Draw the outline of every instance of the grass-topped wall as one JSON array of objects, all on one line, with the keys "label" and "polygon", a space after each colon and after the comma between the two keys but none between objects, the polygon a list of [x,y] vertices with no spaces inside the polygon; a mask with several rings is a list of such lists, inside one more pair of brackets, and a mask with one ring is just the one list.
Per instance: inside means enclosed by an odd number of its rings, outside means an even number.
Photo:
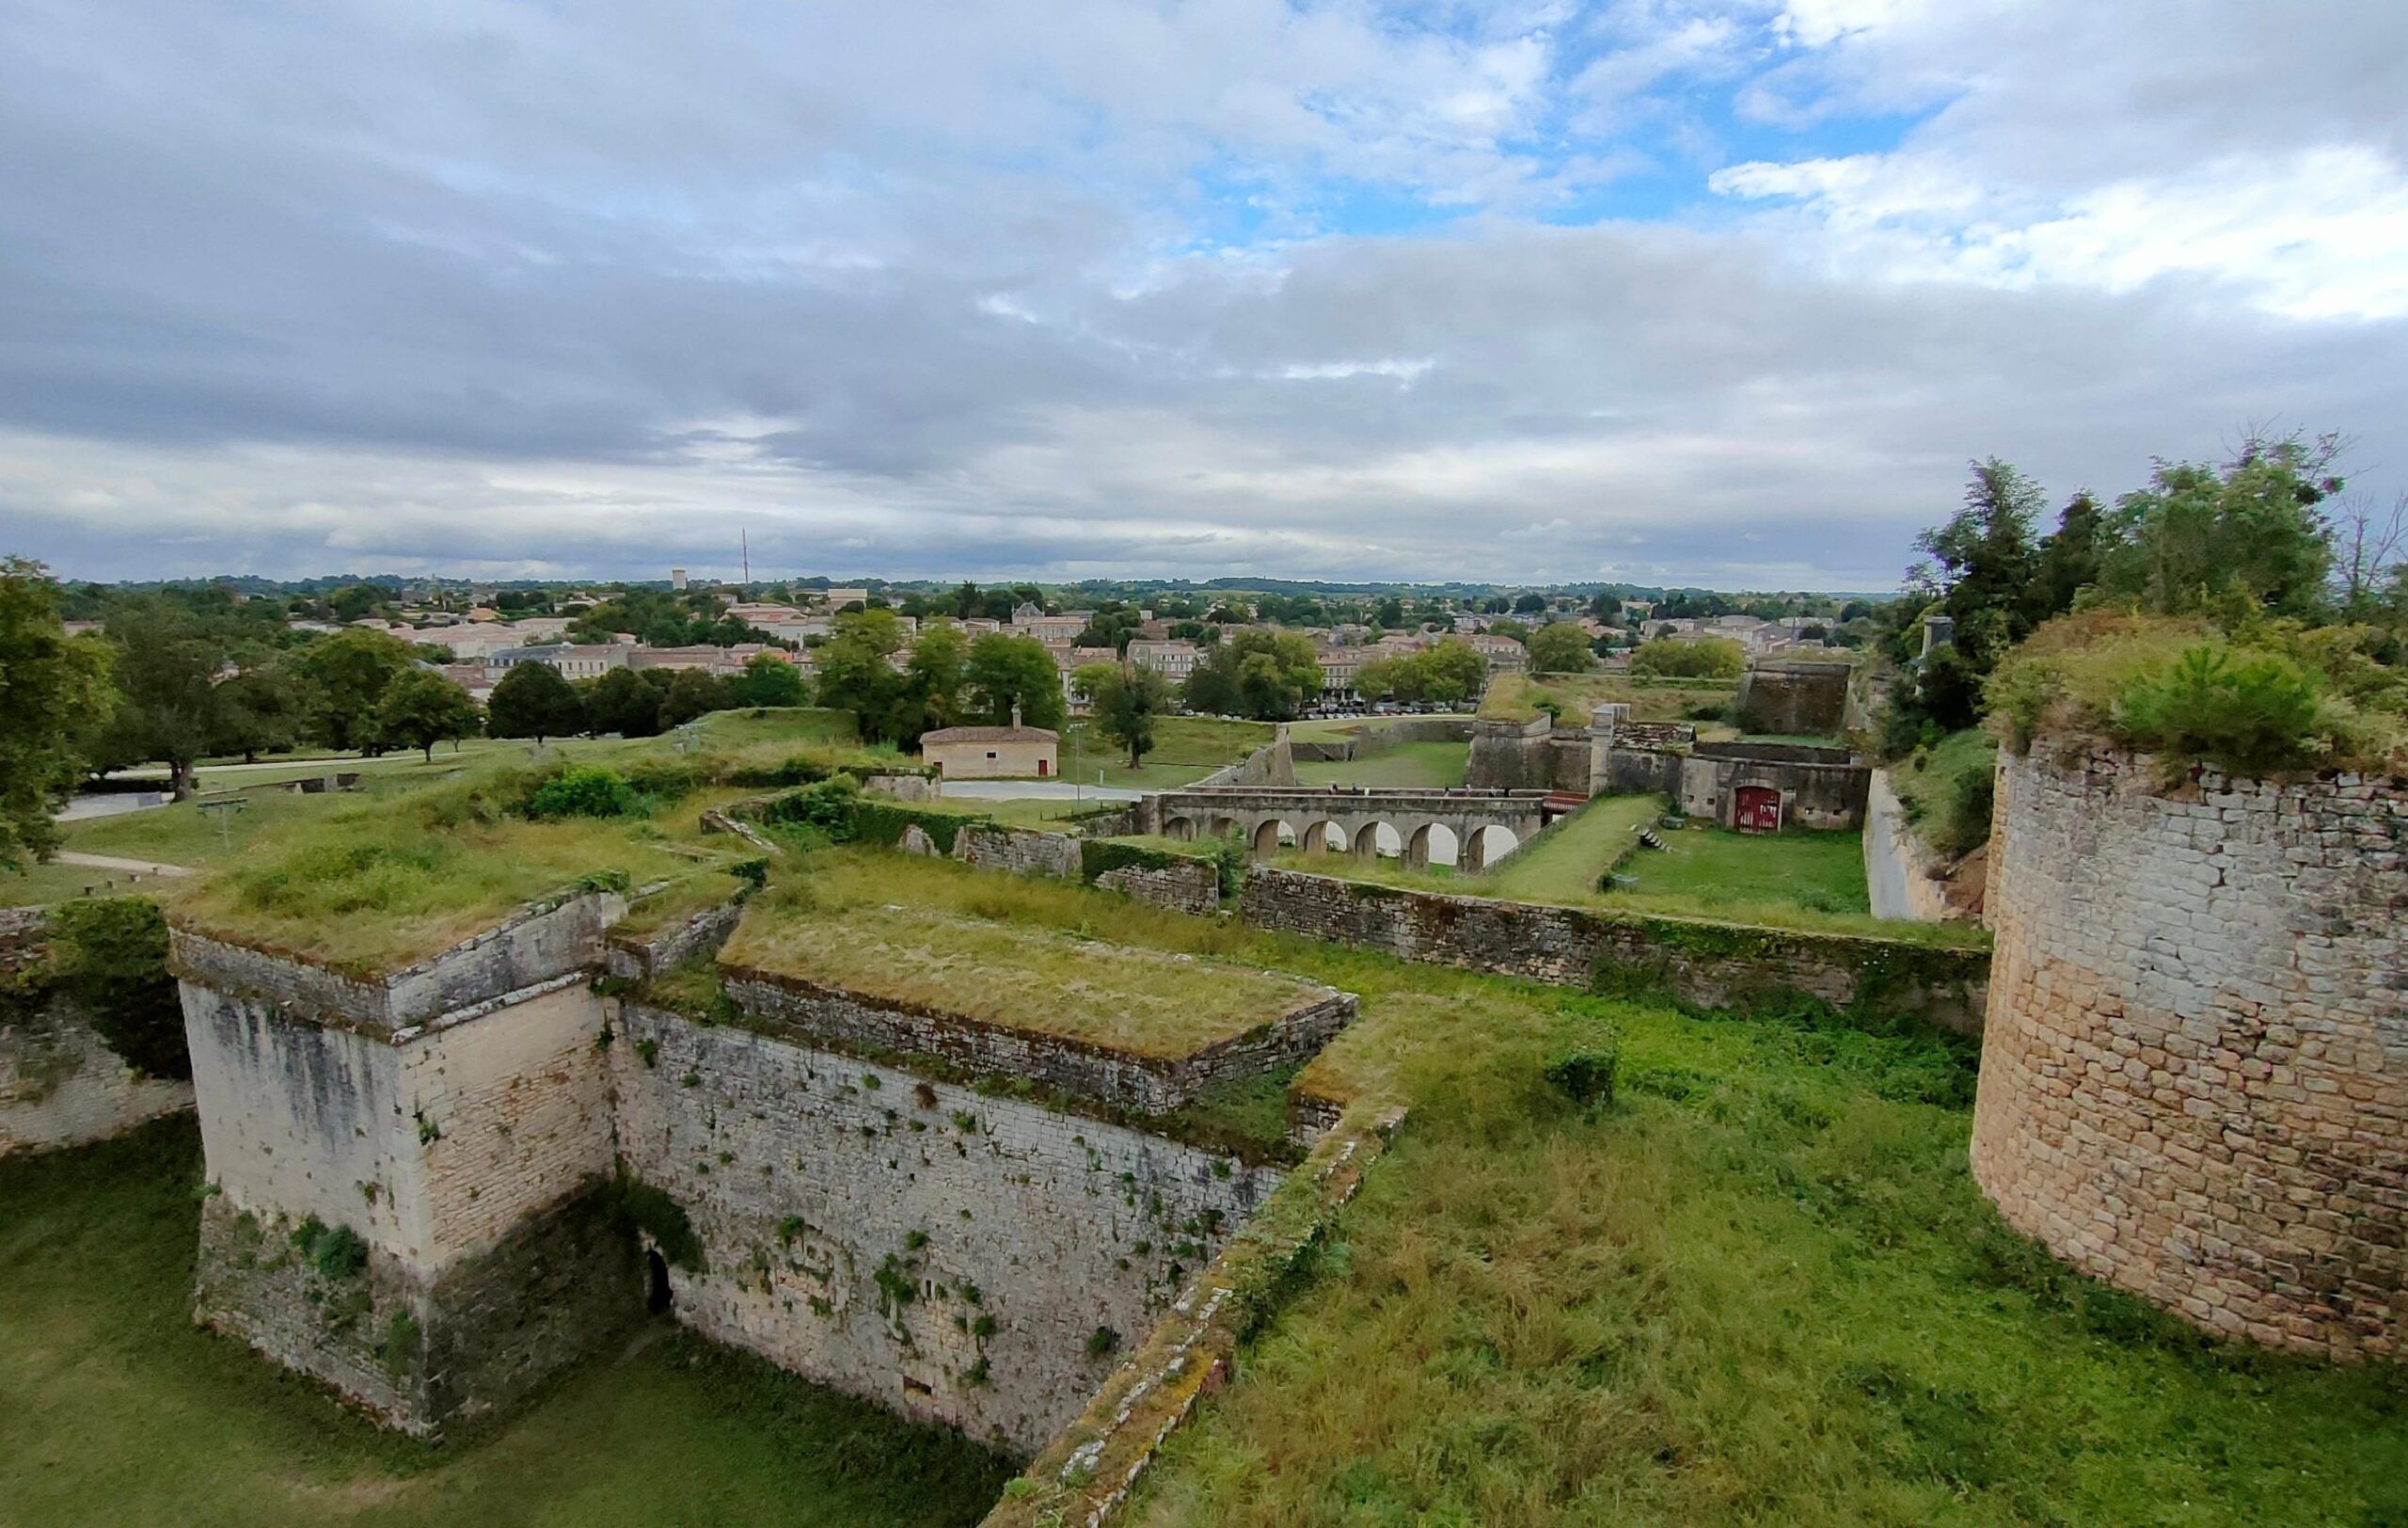
[{"label": "grass-topped wall", "polygon": [[1742,1008],[1804,996],[1877,1027],[1914,1018],[1966,1034],[1979,1031],[1990,963],[1987,951],[1941,947],[1862,935],[1826,933],[1429,893],[1259,867],[1247,873],[1241,894],[1241,915],[1259,927],[1376,949],[1400,957],[1612,993],[1658,992],[1704,1010]]}]

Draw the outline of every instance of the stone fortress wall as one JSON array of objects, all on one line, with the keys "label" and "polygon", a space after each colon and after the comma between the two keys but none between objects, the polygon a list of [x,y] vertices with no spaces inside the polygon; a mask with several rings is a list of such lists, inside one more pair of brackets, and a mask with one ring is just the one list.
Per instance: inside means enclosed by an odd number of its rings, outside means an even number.
[{"label": "stone fortress wall", "polygon": [[2162,789],[2147,758],[2091,752],[2058,759],[2037,752],[2001,759],[1988,908],[1996,944],[1971,1158],[1976,1179],[2008,1221],[2083,1270],[2142,1295],[2208,1330],[2339,1359],[2408,1355],[2408,944],[2403,944],[2402,842],[2408,842],[2408,790],[2348,774],[2285,784],[2207,775]]},{"label": "stone fortress wall", "polygon": [[[1114,1122],[1183,1102],[1204,1082],[1303,1058],[1353,1015],[1351,995],[1307,989],[1295,1009],[1164,1074],[1104,1074],[1054,1054],[1005,1055],[991,1033],[961,1053],[929,1042],[933,1015],[846,1007],[758,979],[731,982],[741,1024],[644,1006],[595,976],[651,974],[665,957],[712,950],[733,925],[719,908],[642,940],[608,938],[609,905],[541,908],[390,981],[363,981],[181,929],[171,938],[202,1122],[206,1174],[196,1313],[403,1429],[423,1435],[515,1403],[551,1372],[616,1343],[660,1292],[680,1319],[814,1378],[1024,1455],[1078,1414],[1097,1382],[1281,1179],[1281,1170]],[[700,1241],[690,1257],[631,1208],[631,1186],[672,1203]],[[1044,1102],[973,1092],[959,1078],[996,1074],[1047,1090]],[[432,992],[461,1001],[444,1011],[393,1011],[395,995]],[[917,1073],[894,1058],[927,1049]]]},{"label": "stone fortress wall", "polygon": [[610,1054],[618,1095],[616,1134],[630,1173],[689,1207],[703,1250],[703,1271],[671,1268],[677,1317],[717,1340],[751,1349],[797,1373],[1026,1456],[1077,1414],[1102,1377],[1280,1180],[1280,1171],[1141,1131],[927,1078],[904,1068],[626,1003]]}]

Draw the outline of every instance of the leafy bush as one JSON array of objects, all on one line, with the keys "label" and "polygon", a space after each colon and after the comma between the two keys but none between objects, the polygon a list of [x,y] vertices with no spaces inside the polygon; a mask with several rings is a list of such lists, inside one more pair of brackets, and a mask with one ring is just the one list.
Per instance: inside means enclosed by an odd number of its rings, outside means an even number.
[{"label": "leafy bush", "polygon": [[702,1244],[686,1211],[663,1190],[629,1176],[623,1176],[612,1189],[617,1218],[630,1230],[650,1237],[667,1264],[696,1275],[705,1271]]},{"label": "leafy bush", "polygon": [[167,930],[159,907],[143,898],[119,898],[73,900],[53,909],[47,916],[53,979],[82,1011],[108,1047],[135,1070],[148,1076],[183,1080],[192,1075],[176,981],[166,972]]},{"label": "leafy bush", "polygon": [[328,1227],[313,1214],[302,1222],[292,1234],[292,1243],[323,1277],[331,1280],[347,1279],[358,1275],[367,1265],[369,1250],[363,1239],[348,1226]]},{"label": "leafy bush", "polygon": [[1628,671],[1635,676],[1735,678],[1746,671],[1746,650],[1738,642],[1719,637],[1703,637],[1686,640],[1656,637],[1633,650]]},{"label": "leafy bush", "polygon": [[641,815],[649,805],[643,796],[623,775],[603,767],[575,767],[540,784],[529,800],[526,814],[540,820],[577,817],[610,819]]},{"label": "leafy bush", "polygon": [[1546,1064],[1544,1075],[1552,1088],[1573,1103],[1585,1108],[1609,1105],[1613,1099],[1619,1058],[1616,1046],[1604,1042],[1562,1054]]},{"label": "leafy bush", "polygon": [[2320,698],[2317,687],[2294,663],[2271,654],[2235,654],[2210,644],[2190,648],[2164,673],[2138,677],[2125,685],[2115,705],[2116,728],[2132,746],[2162,756],[2170,765],[2211,764],[2236,775],[2264,774],[2313,761]]}]

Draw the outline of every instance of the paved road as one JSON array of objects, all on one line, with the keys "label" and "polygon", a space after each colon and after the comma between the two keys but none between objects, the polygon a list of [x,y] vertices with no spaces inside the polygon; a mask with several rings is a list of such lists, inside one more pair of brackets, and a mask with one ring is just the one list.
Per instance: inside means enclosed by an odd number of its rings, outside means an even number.
[{"label": "paved road", "polygon": [[1058,780],[966,780],[945,782],[942,792],[945,799],[994,800],[1035,799],[1047,800],[1138,801],[1146,792],[1128,788],[1084,786]]}]

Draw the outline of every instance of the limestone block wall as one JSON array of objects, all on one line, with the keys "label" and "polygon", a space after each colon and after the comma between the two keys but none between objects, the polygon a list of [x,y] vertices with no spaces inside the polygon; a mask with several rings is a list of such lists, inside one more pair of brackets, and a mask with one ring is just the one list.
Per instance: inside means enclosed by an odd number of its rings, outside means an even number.
[{"label": "limestone block wall", "polygon": [[[431,1431],[455,1417],[506,1405],[554,1369],[604,1342],[642,1308],[626,1238],[611,1239],[589,1202],[614,1166],[601,1003],[576,971],[389,1032],[261,995],[322,991],[310,978],[274,970],[295,963],[179,935],[181,988],[212,1198],[204,1220],[196,1312],[288,1365],[320,1378],[406,1430]],[[310,1222],[359,1237],[365,1267],[330,1278],[293,1238]],[[205,984],[198,971],[232,976],[227,989]]]},{"label": "limestone block wall", "polygon": [[1246,1077],[1309,1058],[1354,1018],[1358,1003],[1353,995],[1320,987],[1296,1007],[1248,1032],[1176,1058],[1152,1057],[1065,1037],[1007,1028],[969,1017],[869,999],[789,977],[733,965],[724,969],[726,993],[747,1012],[841,1044],[929,1057],[979,1073],[1023,1078],[1119,1109],[1147,1114],[1170,1113],[1215,1083]]},{"label": "limestone block wall", "polygon": [[953,856],[974,867],[1028,874],[1077,879],[1082,872],[1079,840],[1066,835],[1005,827],[964,827],[957,834]]},{"label": "limestone block wall", "polygon": [[1094,885],[1121,892],[1152,906],[1199,915],[1211,915],[1220,909],[1220,881],[1217,867],[1207,861],[1181,859],[1170,865],[1156,867],[1131,864],[1104,871],[1095,877]]},{"label": "limestone block wall", "polygon": [[1839,732],[1845,720],[1852,664],[1846,661],[1770,661],[1754,663],[1741,678],[1736,704],[1744,730],[1754,733],[1826,735]]},{"label": "limestone block wall", "polygon": [[1257,866],[1249,869],[1241,893],[1240,915],[1259,927],[1376,949],[1393,956],[1567,985],[1624,984],[1649,987],[1703,1007],[1729,1007],[1756,995],[1786,988],[1847,1009],[1864,1002],[1968,1034],[1979,1029],[1988,957],[1982,951],[1937,949],[1859,936],[1820,934],[1595,913],[1566,907],[1421,892]]},{"label": "limestone block wall", "polygon": [[2141,1294],[2210,1330],[2338,1358],[2401,1358],[2408,1345],[2408,947],[2402,947],[2402,842],[2408,842],[2408,790],[2346,774],[2287,785],[2207,775],[2172,791],[2158,788],[2149,760],[2093,752],[2056,759],[2002,756],[1987,907],[1997,951],[1971,1153],[1973,1174],[2008,1221],[2086,1271]]},{"label": "limestone block wall", "polygon": [[1126,1128],[921,1078],[904,1069],[625,1003],[610,1055],[617,1084],[620,1140],[630,1172],[684,1206],[704,1246],[704,1271],[672,1270],[675,1315],[710,1337],[758,1351],[783,1366],[913,1416],[948,1424],[1025,1456],[1081,1410],[1089,1393],[1280,1179],[1276,1170]]}]

